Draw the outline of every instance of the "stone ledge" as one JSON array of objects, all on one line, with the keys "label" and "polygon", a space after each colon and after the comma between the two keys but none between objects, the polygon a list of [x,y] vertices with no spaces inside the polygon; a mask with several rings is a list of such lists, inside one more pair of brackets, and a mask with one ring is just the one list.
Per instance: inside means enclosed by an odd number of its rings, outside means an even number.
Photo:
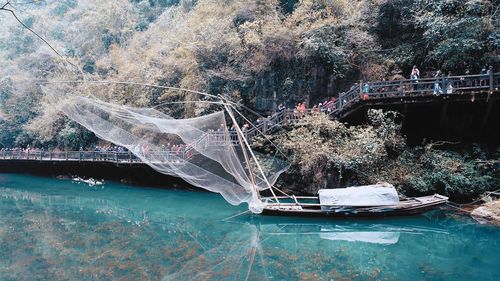
[{"label": "stone ledge", "polygon": [[474,219],[475,219],[482,224],[493,224],[499,226],[500,226],[500,200],[490,202],[486,203],[479,207],[473,210],[471,214]]}]

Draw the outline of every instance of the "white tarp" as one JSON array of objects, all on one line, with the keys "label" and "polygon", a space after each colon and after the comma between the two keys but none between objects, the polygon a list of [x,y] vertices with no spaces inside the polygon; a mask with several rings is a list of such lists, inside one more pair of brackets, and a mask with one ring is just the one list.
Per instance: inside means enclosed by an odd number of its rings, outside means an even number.
[{"label": "white tarp", "polygon": [[[351,187],[335,189],[323,189],[319,190],[319,199],[321,204],[331,206],[353,206],[357,207],[366,206],[382,206],[395,205],[399,203],[399,199],[397,191],[391,184],[384,183],[375,185]],[[322,209],[330,209],[327,207],[322,207]]]}]

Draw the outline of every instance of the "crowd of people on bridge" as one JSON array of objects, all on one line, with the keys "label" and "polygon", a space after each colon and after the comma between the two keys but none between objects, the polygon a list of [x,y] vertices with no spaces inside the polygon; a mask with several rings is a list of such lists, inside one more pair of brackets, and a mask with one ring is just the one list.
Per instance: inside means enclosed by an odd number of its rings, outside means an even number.
[{"label": "crowd of people on bridge", "polygon": [[[258,126],[264,124],[263,128],[274,125],[273,118],[286,111],[293,112],[294,119],[300,119],[309,114],[315,114],[324,113],[329,114],[337,112],[350,106],[358,99],[367,100],[370,96],[387,97],[403,96],[414,93],[440,95],[447,94],[453,94],[455,89],[454,85],[465,88],[471,88],[475,86],[483,87],[487,85],[489,78],[493,73],[492,66],[482,69],[479,75],[479,80],[474,77],[470,79],[465,78],[471,73],[467,69],[464,74],[465,75],[454,77],[450,71],[446,77],[439,69],[435,72],[434,76],[424,81],[421,81],[421,72],[415,64],[410,72],[409,83],[402,80],[387,81],[384,79],[378,82],[372,82],[360,84],[354,83],[348,91],[340,93],[337,97],[332,96],[323,101],[308,108],[307,102],[298,102],[293,109],[288,107],[283,103],[279,103],[274,113],[266,118],[258,118],[256,124]],[[250,127],[246,123],[243,128],[245,132]],[[470,101],[474,101],[474,93]],[[410,87],[404,86],[409,84]]]},{"label": "crowd of people on bridge", "polygon": [[337,109],[337,97],[330,97],[323,101],[316,104],[309,108],[306,106],[306,102],[301,102],[297,103],[293,109],[287,107],[282,103],[279,104],[274,114],[267,118],[271,118],[275,115],[287,111],[291,111],[293,110],[293,114],[296,119],[300,119],[309,114],[317,114],[322,113],[329,114],[333,112]]},{"label": "crowd of people on bridge", "polygon": [[[361,89],[362,94],[361,99],[367,99],[371,96],[384,97],[405,96],[407,94],[432,94],[436,95],[453,94],[456,88],[463,88],[484,87],[488,86],[490,77],[493,73],[493,67],[483,68],[478,76],[466,78],[470,75],[470,70],[465,70],[464,75],[454,76],[450,71],[446,76],[441,70],[436,70],[432,76],[427,78],[422,78],[420,71],[417,66],[413,66],[409,77],[409,81],[401,80],[387,81],[384,79],[378,82],[364,83]],[[358,86],[351,88],[350,93],[354,90],[359,90]]]},{"label": "crowd of people on bridge", "polygon": [[[93,151],[96,152],[113,152],[124,153],[129,151],[125,148],[125,147],[113,145],[105,145],[99,146],[101,145],[96,145]],[[84,151],[84,147],[80,147],[80,151]]]},{"label": "crowd of people on bridge", "polygon": [[[293,110],[293,114],[296,119],[300,119],[309,114],[315,114],[324,113],[329,114],[333,112],[337,107],[336,102],[337,104],[337,98],[331,97],[322,102],[315,104],[310,108],[306,107],[306,102],[298,102]],[[268,119],[273,117],[273,116],[281,113],[287,111],[291,111],[291,109],[284,105],[284,103],[280,103],[277,107],[275,113],[268,117]],[[257,124],[258,124],[264,120],[258,120]]]},{"label": "crowd of people on bridge", "polygon": [[[350,106],[357,99],[367,100],[371,97],[392,97],[409,95],[417,93],[420,94],[431,94],[436,95],[453,94],[456,87],[467,88],[488,86],[489,78],[493,73],[493,67],[483,68],[478,76],[468,80],[466,76],[470,75],[470,71],[466,70],[463,76],[452,76],[451,71],[446,76],[439,70],[435,71],[434,76],[429,78],[421,78],[421,72],[415,64],[410,71],[409,81],[402,80],[386,81],[385,79],[377,82],[369,82],[361,84],[354,83],[348,91],[340,93],[337,97],[332,96],[324,101],[308,107],[306,102],[298,102],[294,108],[289,108],[283,102],[278,105],[274,114],[266,119],[270,119],[274,116],[285,111],[293,112],[294,118],[300,119],[309,114],[317,114],[322,112],[328,114],[333,113]],[[263,119],[258,119],[258,123],[267,122]],[[474,101],[474,94],[471,100]]]}]

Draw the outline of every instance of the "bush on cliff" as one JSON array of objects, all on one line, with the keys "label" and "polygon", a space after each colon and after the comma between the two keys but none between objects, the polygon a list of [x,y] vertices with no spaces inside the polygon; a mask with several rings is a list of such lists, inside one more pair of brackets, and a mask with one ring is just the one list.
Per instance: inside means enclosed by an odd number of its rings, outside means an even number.
[{"label": "bush on cliff", "polygon": [[[498,153],[489,154],[478,146],[470,153],[440,150],[438,142],[414,148],[407,146],[404,137],[400,132],[400,126],[397,121],[397,114],[393,112],[384,112],[380,110],[370,110],[368,114],[369,125],[347,126],[322,114],[304,117],[299,123],[287,126],[281,133],[270,136],[272,141],[280,144],[292,163],[290,169],[282,178],[280,184],[285,187],[299,193],[316,193],[318,189],[368,184],[384,181],[394,184],[402,194],[411,195],[429,194],[436,192],[451,196],[456,199],[464,199],[473,197],[485,191],[497,188],[500,183],[498,173],[489,160],[493,158],[499,159]],[[265,140],[257,140],[254,145],[261,150],[270,149]]]}]

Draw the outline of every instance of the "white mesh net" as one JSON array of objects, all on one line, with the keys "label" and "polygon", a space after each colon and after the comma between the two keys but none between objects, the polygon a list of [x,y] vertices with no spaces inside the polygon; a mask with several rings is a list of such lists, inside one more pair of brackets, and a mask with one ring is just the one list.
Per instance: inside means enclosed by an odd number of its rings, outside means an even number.
[{"label": "white mesh net", "polygon": [[54,99],[54,104],[71,119],[93,132],[100,138],[126,148],[145,163],[161,173],[178,177],[193,185],[210,191],[219,193],[230,203],[234,205],[246,202],[252,212],[258,213],[262,211],[262,203],[259,198],[259,192],[268,188],[266,177],[270,185],[274,184],[278,177],[287,167],[286,163],[271,156],[259,155],[259,159],[264,175],[256,169],[255,162],[251,162],[250,167],[246,163],[243,153],[246,145],[240,143],[235,131],[229,131],[225,119],[224,111],[190,119],[175,119],[157,110],[148,108],[134,108],[80,96],[67,96]]}]

